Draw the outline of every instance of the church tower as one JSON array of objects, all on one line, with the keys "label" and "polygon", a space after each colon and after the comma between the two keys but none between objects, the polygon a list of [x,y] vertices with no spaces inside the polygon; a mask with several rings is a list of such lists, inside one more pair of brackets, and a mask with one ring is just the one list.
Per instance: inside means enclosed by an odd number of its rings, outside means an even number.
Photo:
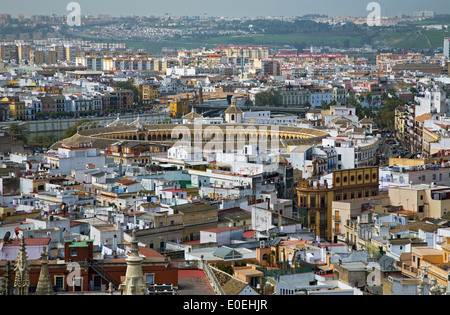
[{"label": "church tower", "polygon": [[231,100],[231,104],[229,108],[225,111],[225,120],[227,123],[240,124],[242,123],[243,119],[243,112],[237,105],[237,98],[234,96]]}]

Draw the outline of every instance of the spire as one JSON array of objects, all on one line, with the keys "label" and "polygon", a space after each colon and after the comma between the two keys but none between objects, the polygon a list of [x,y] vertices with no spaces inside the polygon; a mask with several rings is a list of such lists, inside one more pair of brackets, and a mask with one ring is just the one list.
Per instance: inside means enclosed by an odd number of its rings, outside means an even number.
[{"label": "spire", "polygon": [[41,270],[38,282],[36,291],[35,295],[50,295],[54,294],[52,286],[49,272],[48,267],[48,258],[47,260],[48,252],[47,254],[46,249],[44,246],[44,250],[41,255]]},{"label": "spire", "polygon": [[11,263],[10,261],[6,261],[6,265],[4,271],[4,276],[0,278],[0,295],[12,295],[13,293],[13,288],[11,280]]},{"label": "spire", "polygon": [[109,282],[109,286],[107,291],[108,295],[113,295],[114,293],[114,286],[112,282]]},{"label": "spire", "polygon": [[30,268],[28,264],[25,242],[25,240],[23,236],[20,241],[19,254],[16,262],[16,266],[14,270],[15,272],[15,277],[14,286],[16,295],[28,295],[29,291],[30,282],[29,275],[29,270]]},{"label": "spire", "polygon": [[121,284],[119,289],[122,291],[123,295],[146,295],[147,293],[148,284],[144,280],[142,265],[143,258],[139,256],[139,251],[138,242],[136,238],[136,230],[133,230],[132,233],[131,248],[129,257],[126,259],[127,265],[126,275],[125,282]]}]

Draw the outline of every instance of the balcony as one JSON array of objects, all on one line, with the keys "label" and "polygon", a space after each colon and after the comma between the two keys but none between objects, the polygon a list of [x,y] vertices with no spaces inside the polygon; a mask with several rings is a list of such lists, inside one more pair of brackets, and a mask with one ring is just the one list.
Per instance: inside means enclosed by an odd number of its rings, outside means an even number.
[{"label": "balcony", "polygon": [[402,273],[404,275],[409,277],[416,278],[419,274],[419,270],[416,268],[410,265],[404,263],[398,262],[396,266]]},{"label": "balcony", "polygon": [[338,229],[333,228],[332,231],[333,234],[337,236],[344,236],[344,234]]},{"label": "balcony", "polygon": [[340,222],[341,221],[341,217],[339,216],[337,216],[333,215],[333,220],[336,222]]}]

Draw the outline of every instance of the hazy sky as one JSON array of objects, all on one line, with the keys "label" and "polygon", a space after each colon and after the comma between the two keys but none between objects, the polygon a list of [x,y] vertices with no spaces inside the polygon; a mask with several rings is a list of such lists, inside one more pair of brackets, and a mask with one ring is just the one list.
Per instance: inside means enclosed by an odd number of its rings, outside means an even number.
[{"label": "hazy sky", "polygon": [[[371,0],[274,0],[139,0],[78,0],[83,14],[138,15],[153,15],[162,16],[169,12],[176,16],[185,15],[202,15],[206,13],[211,16],[295,16],[314,13],[321,14],[346,16],[365,15],[369,13],[366,9]],[[66,9],[67,5],[72,0],[1,0],[0,13],[10,13],[14,16],[22,12],[25,16],[53,14],[62,15],[67,13]],[[381,6],[382,14],[392,16],[401,13],[409,14],[415,11],[431,10],[440,13],[450,13],[450,0],[377,0]]]}]

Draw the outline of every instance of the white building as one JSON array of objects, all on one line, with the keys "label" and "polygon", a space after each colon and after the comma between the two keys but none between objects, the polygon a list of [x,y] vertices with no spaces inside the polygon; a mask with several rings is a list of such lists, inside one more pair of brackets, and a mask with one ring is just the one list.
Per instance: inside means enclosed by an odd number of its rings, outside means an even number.
[{"label": "white building", "polygon": [[243,112],[243,123],[249,124],[268,125],[291,126],[297,124],[298,117],[294,115],[278,115],[272,116],[270,111],[259,111],[255,112]]},{"label": "white building", "polygon": [[450,59],[450,38],[444,38],[443,50],[444,56],[447,58],[445,59]]},{"label": "white building", "polygon": [[58,153],[47,153],[47,162],[50,166],[51,170],[51,173],[56,174],[68,175],[74,170],[86,169],[87,164],[92,164],[94,168],[98,168],[100,169],[104,167],[106,159],[100,152],[98,149],[92,147],[91,144],[85,143],[87,144],[80,144],[80,147],[76,148],[72,148],[64,147],[58,148]]},{"label": "white building", "polygon": [[102,110],[102,98],[99,96],[74,95],[73,95],[66,95],[65,98],[65,111],[77,113],[85,111],[95,110],[100,111]]},{"label": "white building", "polygon": [[[26,238],[25,240],[27,257],[28,260],[41,260],[41,255],[45,248],[47,253],[50,253],[50,238]],[[17,260],[20,249],[20,239],[14,239],[9,243],[5,243],[3,239],[0,242],[0,260],[7,260],[12,261]]]},{"label": "white building", "polygon": [[122,231],[114,225],[110,225],[104,224],[106,225],[95,225],[91,226],[90,233],[90,238],[94,240],[93,245],[103,245],[111,247],[115,249],[118,244],[122,243]]},{"label": "white building", "polygon": [[407,186],[412,185],[433,183],[444,186],[450,186],[450,182],[449,165],[445,165],[445,167],[437,167],[434,165],[406,166],[395,166],[384,167],[380,168],[380,189],[387,189],[391,187]]},{"label": "white building", "polygon": [[244,232],[242,228],[234,227],[222,227],[224,228],[219,228],[204,230],[200,231],[200,243],[204,244],[205,243],[217,243],[217,246],[227,245],[232,244],[233,240],[243,240],[243,232]]},{"label": "white building", "polygon": [[195,147],[191,146],[186,146],[176,145],[174,146],[168,150],[168,158],[177,160],[188,161],[202,161],[203,159],[203,155],[201,151],[200,150],[196,150]]},{"label": "white building", "polygon": [[308,145],[304,145],[300,146],[290,146],[287,153],[290,157],[288,159],[294,169],[302,170],[303,178],[308,178],[314,175],[323,175],[329,173],[336,168],[337,162],[337,156],[336,149],[332,146],[326,146],[315,147]]},{"label": "white building", "polygon": [[450,116],[448,105],[446,100],[446,96],[445,92],[439,89],[427,89],[427,90],[419,94],[415,97],[415,101],[420,105],[415,105],[415,118],[427,113],[430,114],[441,113]]}]

